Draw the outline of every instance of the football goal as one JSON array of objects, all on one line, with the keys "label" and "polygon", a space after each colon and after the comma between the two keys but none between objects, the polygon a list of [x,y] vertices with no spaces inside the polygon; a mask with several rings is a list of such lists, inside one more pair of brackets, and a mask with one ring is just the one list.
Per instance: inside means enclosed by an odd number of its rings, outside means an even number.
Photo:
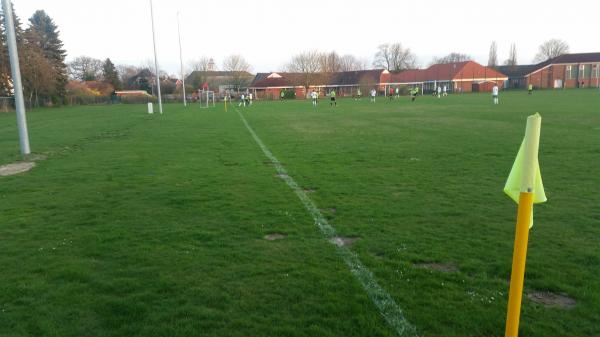
[{"label": "football goal", "polygon": [[198,92],[199,101],[201,109],[202,108],[206,108],[215,107],[215,95],[214,91],[200,90]]}]

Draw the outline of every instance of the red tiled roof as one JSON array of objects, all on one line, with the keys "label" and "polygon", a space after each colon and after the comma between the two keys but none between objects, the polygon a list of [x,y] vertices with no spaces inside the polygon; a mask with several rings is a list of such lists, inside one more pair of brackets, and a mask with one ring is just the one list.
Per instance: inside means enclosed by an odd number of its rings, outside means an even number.
[{"label": "red tiled roof", "polygon": [[443,64],[435,64],[426,69],[408,70],[391,75],[390,83],[409,83],[416,82],[439,81],[444,81],[473,78],[476,79],[488,78],[489,79],[506,78],[507,76],[491,68],[483,66],[473,61],[466,61],[464,62],[459,62]]}]

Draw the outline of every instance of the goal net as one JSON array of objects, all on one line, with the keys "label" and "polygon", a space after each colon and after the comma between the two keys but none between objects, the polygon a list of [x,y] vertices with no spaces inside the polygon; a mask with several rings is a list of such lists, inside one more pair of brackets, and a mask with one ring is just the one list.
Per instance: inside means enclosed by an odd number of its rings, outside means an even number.
[{"label": "goal net", "polygon": [[214,91],[200,90],[199,89],[198,94],[199,99],[198,99],[201,108],[206,108],[215,107],[215,95]]}]

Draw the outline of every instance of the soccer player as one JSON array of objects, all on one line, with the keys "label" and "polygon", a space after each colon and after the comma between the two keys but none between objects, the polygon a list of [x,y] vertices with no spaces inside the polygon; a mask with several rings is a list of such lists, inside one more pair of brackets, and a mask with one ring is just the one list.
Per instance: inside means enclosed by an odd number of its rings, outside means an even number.
[{"label": "soccer player", "polygon": [[357,96],[359,100],[362,98],[362,93],[360,88],[358,88],[357,91]]},{"label": "soccer player", "polygon": [[242,104],[245,108],[246,104],[245,95],[243,94],[241,94],[240,99],[240,104],[239,102],[238,106],[242,106]]},{"label": "soccer player", "polygon": [[370,93],[371,95],[371,102],[374,103],[375,103],[376,96],[376,92],[377,93],[375,89],[372,89]]},{"label": "soccer player", "polygon": [[253,98],[253,94],[251,93],[249,93],[248,96],[249,105],[252,106]]},{"label": "soccer player", "polygon": [[533,85],[531,84],[529,84],[528,89],[528,94],[531,95],[532,95],[533,89]]},{"label": "soccer player", "polygon": [[336,97],[336,91],[334,90],[333,89],[330,93],[330,106],[337,106]]},{"label": "soccer player", "polygon": [[389,94],[389,100],[392,100],[394,95],[394,90],[390,85]]},{"label": "soccer player", "polygon": [[397,100],[400,96],[400,92],[399,87],[397,87],[396,86],[395,93]]},{"label": "soccer player", "polygon": [[443,86],[443,96],[448,96],[447,91],[447,87],[445,86]]},{"label": "soccer player", "polygon": [[417,92],[418,94],[417,88],[412,88],[410,91],[411,101],[413,101],[414,102],[416,98]]},{"label": "soccer player", "polygon": [[494,105],[495,105],[499,104],[498,93],[499,93],[499,89],[497,85],[498,84],[495,84],[492,90],[492,94],[493,100]]},{"label": "soccer player", "polygon": [[441,86],[438,86],[437,89],[437,97],[440,98],[441,98],[442,89]]},{"label": "soccer player", "polygon": [[313,107],[316,107],[317,105],[318,94],[313,90],[310,95],[312,100],[312,103]]}]

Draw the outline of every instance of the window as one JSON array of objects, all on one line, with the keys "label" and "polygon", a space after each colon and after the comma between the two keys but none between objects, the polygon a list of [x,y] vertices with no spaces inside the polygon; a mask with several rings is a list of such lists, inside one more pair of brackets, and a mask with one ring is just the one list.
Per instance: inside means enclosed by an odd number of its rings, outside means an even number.
[{"label": "window", "polygon": [[571,65],[568,65],[566,68],[566,75],[567,79],[575,79],[576,77],[576,67]]},{"label": "window", "polygon": [[590,77],[591,73],[591,69],[590,65],[580,65],[579,68],[579,78],[581,79],[585,79]]},{"label": "window", "polygon": [[600,78],[600,64],[595,64],[594,66],[593,64],[592,77],[597,79]]}]

